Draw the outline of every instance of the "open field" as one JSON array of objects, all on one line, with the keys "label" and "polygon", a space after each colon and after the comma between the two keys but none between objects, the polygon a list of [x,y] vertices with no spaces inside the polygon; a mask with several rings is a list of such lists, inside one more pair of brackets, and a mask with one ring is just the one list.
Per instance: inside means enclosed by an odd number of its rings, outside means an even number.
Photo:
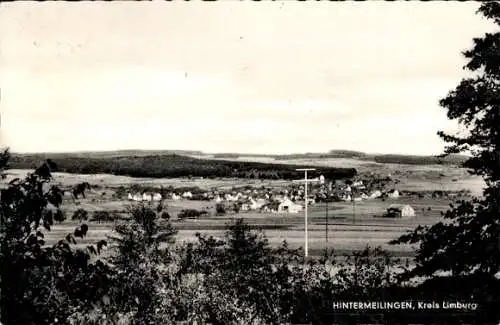
[{"label": "open field", "polygon": [[[445,211],[449,202],[444,200],[440,202],[420,200],[411,202],[415,209],[417,214],[416,218],[409,220],[399,220],[373,217],[374,214],[382,213],[391,202],[367,201],[356,204],[354,216],[352,204],[340,203],[329,204],[328,226],[328,243],[325,239],[325,220],[326,206],[321,204],[311,206],[309,210],[308,226],[309,234],[309,247],[311,254],[320,254],[326,247],[334,249],[340,253],[348,253],[354,250],[363,249],[366,245],[375,246],[381,246],[399,256],[412,257],[414,248],[407,246],[390,246],[386,243],[420,224],[432,224],[440,220],[440,211]],[[187,208],[198,209],[207,208],[214,209],[212,202],[189,201],[167,201],[167,208],[170,214],[174,216],[173,224],[179,230],[177,238],[179,242],[193,241],[197,232],[208,235],[222,236],[226,228],[226,224],[234,218],[242,218],[255,229],[262,229],[272,246],[279,245],[284,239],[293,248],[303,247],[304,241],[304,213],[289,214],[246,212],[221,216],[208,216],[196,220],[188,219],[179,221],[174,217],[183,209]],[[88,203],[86,199],[77,206],[69,200],[65,206],[68,217],[76,208],[83,207],[91,211],[99,210],[118,211],[124,211],[130,203],[126,201],[113,201]],[[113,224],[89,222],[91,226],[88,236],[82,243],[87,243],[106,238],[107,234],[111,231]],[[48,236],[48,243],[53,243],[63,235],[72,231],[78,223],[73,221],[67,221],[55,226]],[[430,206],[432,211],[427,211]]]}]

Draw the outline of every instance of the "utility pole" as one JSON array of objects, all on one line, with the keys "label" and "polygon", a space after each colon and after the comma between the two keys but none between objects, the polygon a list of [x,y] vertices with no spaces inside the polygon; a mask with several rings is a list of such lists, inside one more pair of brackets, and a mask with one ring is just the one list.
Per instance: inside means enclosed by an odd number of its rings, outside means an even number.
[{"label": "utility pole", "polygon": [[312,168],[302,168],[300,169],[295,169],[298,171],[304,171],[304,181],[303,179],[305,186],[305,239],[304,237],[305,243],[304,247],[305,251],[305,257],[308,257],[308,182],[316,181],[318,180],[308,179],[307,175],[308,176],[307,172],[309,171],[313,171],[316,169]]},{"label": "utility pole", "polygon": [[355,203],[354,196],[352,197],[353,207],[353,224],[355,224]]},{"label": "utility pole", "polygon": [[327,244],[328,242],[328,203],[329,197],[327,193],[326,201],[326,205],[325,222],[325,240]]},{"label": "utility pole", "polygon": [[355,210],[355,195],[354,190],[355,189],[351,188],[352,201],[353,205],[353,224],[355,224],[355,219],[356,215]]},{"label": "utility pole", "polygon": [[329,194],[328,187],[325,183],[325,180],[323,176],[320,176],[320,184],[321,184],[324,191],[325,201],[326,205],[325,206],[325,242],[328,243],[328,206]]}]

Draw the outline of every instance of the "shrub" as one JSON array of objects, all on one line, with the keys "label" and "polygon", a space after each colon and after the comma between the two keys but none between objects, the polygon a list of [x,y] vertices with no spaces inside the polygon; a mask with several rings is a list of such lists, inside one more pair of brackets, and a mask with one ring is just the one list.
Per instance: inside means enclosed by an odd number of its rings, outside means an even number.
[{"label": "shrub", "polygon": [[81,208],[79,208],[74,212],[72,216],[72,220],[74,220],[83,221],[88,219],[88,212],[85,210]]},{"label": "shrub", "polygon": [[225,215],[226,213],[226,208],[224,204],[222,203],[217,203],[216,206],[216,214],[219,215]]},{"label": "shrub", "polygon": [[201,211],[194,209],[185,209],[180,212],[179,211],[178,218],[181,219],[194,219],[208,213],[205,211]]},{"label": "shrub", "polygon": [[109,222],[113,221],[117,219],[117,217],[116,213],[112,213],[108,211],[94,211],[90,220],[91,221],[97,221],[98,223],[105,222]]},{"label": "shrub", "polygon": [[241,208],[241,204],[237,203],[236,202],[233,206],[233,210],[235,214],[236,212],[236,214],[240,212]]}]

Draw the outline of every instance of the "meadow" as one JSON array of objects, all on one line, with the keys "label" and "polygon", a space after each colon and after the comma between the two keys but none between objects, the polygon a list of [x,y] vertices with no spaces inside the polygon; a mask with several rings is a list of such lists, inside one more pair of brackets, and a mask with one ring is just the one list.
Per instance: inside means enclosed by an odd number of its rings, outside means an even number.
[{"label": "meadow", "polygon": [[[391,246],[386,243],[420,224],[430,225],[441,220],[441,211],[446,211],[451,200],[426,198],[419,199],[402,197],[396,200],[369,200],[355,203],[337,202],[328,204],[328,241],[325,237],[326,211],[326,203],[317,203],[309,207],[308,220],[309,251],[311,255],[320,255],[326,247],[334,250],[339,254],[348,254],[353,251],[362,249],[367,246],[381,246],[397,256],[411,258],[414,254],[414,247],[406,246]],[[165,200],[164,205],[172,218],[174,227],[178,230],[177,241],[184,242],[196,240],[195,234],[200,233],[217,237],[222,235],[226,229],[226,224],[234,218],[243,218],[253,229],[261,229],[273,246],[277,246],[285,239],[291,248],[304,247],[304,213],[291,213],[229,212],[223,216],[215,216],[215,205],[214,201]],[[117,187],[124,184],[129,185],[133,184],[133,180],[124,181],[121,177],[109,175],[91,178],[87,175],[79,175],[55,173],[56,183],[67,186],[85,180],[100,186],[96,188],[92,188],[85,199],[74,200],[67,194],[64,200],[63,209],[67,216],[67,220],[54,226],[47,238],[47,244],[53,243],[72,231],[80,222],[71,220],[71,216],[76,209],[83,208],[91,214],[95,211],[108,211],[126,215],[127,207],[134,203],[125,199],[117,199],[112,196]],[[409,204],[416,210],[416,217],[408,220],[374,217],[383,213],[392,202]],[[106,239],[114,224],[110,222],[99,223],[91,221],[86,223],[91,227],[87,236],[78,243],[83,245]],[[182,209],[208,210],[210,215],[195,219],[177,220],[177,216]],[[210,188],[219,184],[228,187],[242,185],[240,180],[223,180],[207,184],[205,180],[203,184],[190,182]],[[186,185],[181,179],[163,180],[163,185]],[[265,185],[280,187],[281,182],[269,182]],[[11,169],[9,177],[15,176]]]}]

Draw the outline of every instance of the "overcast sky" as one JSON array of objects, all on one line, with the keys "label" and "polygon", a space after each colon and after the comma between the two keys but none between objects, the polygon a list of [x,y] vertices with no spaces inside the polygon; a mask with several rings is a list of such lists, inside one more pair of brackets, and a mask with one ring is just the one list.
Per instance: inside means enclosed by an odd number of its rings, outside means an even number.
[{"label": "overcast sky", "polygon": [[144,2],[17,2],[0,4],[0,69],[2,142],[18,152],[137,149],[182,149],[215,152],[282,153],[327,151],[331,149],[348,149],[378,153],[435,154],[442,152],[443,144],[436,134],[439,129],[454,130],[455,124],[447,121],[445,112],[437,102],[456,86],[465,73],[462,68],[465,62],[460,53],[471,46],[473,38],[495,27],[475,12],[480,4],[473,2],[367,2],[363,3],[301,2],[220,2],[216,3]]}]

